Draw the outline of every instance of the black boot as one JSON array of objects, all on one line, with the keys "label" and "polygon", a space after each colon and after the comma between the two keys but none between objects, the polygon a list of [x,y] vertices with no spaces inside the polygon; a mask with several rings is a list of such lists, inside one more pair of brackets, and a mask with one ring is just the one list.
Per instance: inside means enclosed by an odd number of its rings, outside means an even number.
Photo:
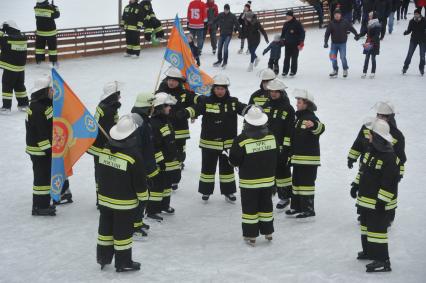
[{"label": "black boot", "polygon": [[279,199],[281,200],[277,203],[276,208],[276,209],[281,210],[285,209],[290,203],[290,200],[288,199]]},{"label": "black boot", "polygon": [[101,260],[97,260],[97,263],[101,266],[101,270],[103,270],[105,266],[110,264],[110,262],[108,263],[104,262]]},{"label": "black boot", "polygon": [[285,214],[289,216],[294,216],[299,213],[300,213],[299,211],[292,209],[290,209],[286,211]]},{"label": "black boot", "polygon": [[163,218],[157,214],[148,214],[147,217],[148,218],[152,220],[154,220],[158,222],[162,222],[163,220]]},{"label": "black boot", "polygon": [[313,211],[309,211],[311,210],[307,211],[306,211],[297,215],[296,218],[299,219],[305,219],[310,217],[314,217],[315,216],[315,212]]},{"label": "black boot", "polygon": [[380,261],[376,260],[371,263],[366,265],[366,272],[388,272],[392,271],[391,266],[389,258],[388,260],[382,261]]},{"label": "black boot", "polygon": [[174,208],[169,206],[170,207],[164,208],[163,207],[162,212],[168,214],[173,214],[175,213],[175,209]]},{"label": "black boot", "polygon": [[137,262],[133,262],[133,261],[128,265],[117,267],[116,268],[116,272],[121,272],[136,271],[140,270],[140,268],[141,264]]},{"label": "black boot", "polygon": [[360,260],[371,260],[371,259],[367,254],[366,252],[362,251],[358,252],[358,254],[357,259]]}]

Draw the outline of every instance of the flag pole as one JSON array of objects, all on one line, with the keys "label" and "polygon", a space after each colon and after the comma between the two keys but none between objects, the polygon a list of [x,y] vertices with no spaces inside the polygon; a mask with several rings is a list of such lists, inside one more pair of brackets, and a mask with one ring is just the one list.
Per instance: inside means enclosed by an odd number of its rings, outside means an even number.
[{"label": "flag pole", "polygon": [[105,137],[109,140],[111,140],[110,136],[108,134],[98,122],[97,120],[96,122],[99,129]]},{"label": "flag pole", "polygon": [[162,70],[165,62],[165,58],[163,57],[159,73],[158,74],[156,81],[156,85],[155,83],[153,94],[155,94],[156,91],[159,84],[160,79]]}]

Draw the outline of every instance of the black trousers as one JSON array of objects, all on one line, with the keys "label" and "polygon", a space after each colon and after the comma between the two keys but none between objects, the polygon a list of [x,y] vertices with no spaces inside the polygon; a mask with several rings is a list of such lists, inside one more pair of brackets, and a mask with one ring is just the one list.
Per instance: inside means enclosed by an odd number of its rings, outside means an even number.
[{"label": "black trousers", "polygon": [[51,179],[50,181],[51,175],[51,160],[50,156],[31,156],[31,160],[33,165],[33,173],[34,177],[33,186],[33,208],[37,208],[44,209],[49,207],[51,199],[50,195]]},{"label": "black trousers", "polygon": [[371,72],[373,75],[376,71],[376,55],[374,53],[370,52],[365,55],[365,60],[363,69],[363,73],[367,73],[370,59],[371,56],[371,59],[372,65]]},{"label": "black trousers", "polygon": [[315,187],[315,183],[317,175],[317,166],[301,165],[293,165],[293,169],[292,182],[293,182],[291,204],[291,208],[299,212],[314,211],[314,203]]},{"label": "black trousers", "polygon": [[186,159],[186,139],[177,139],[175,140],[178,156],[178,160],[182,163],[184,163]]},{"label": "black trousers", "polygon": [[360,225],[361,229],[361,241],[363,250],[371,259],[383,261],[389,259],[388,246],[388,238],[387,231],[389,224],[389,212],[372,210],[362,209],[361,212],[361,221]]},{"label": "black trousers", "polygon": [[387,23],[388,20],[387,17],[385,18],[380,21],[381,25],[381,34],[380,39],[383,39],[386,33]]},{"label": "black trousers", "polygon": [[250,189],[240,188],[241,193],[242,215],[242,225],[243,237],[254,238],[260,235],[259,234],[263,235],[269,235],[274,232],[273,217],[272,188],[268,188]]},{"label": "black trousers", "polygon": [[57,37],[55,36],[48,36],[48,37],[36,35],[36,40],[35,45],[36,51],[36,62],[39,63],[45,61],[45,49],[47,44],[48,49],[49,59],[50,62],[57,62],[58,55],[57,46]]},{"label": "black trousers", "polygon": [[165,171],[162,171],[161,174],[165,184],[163,192],[163,198],[161,204],[161,208],[166,209],[170,206],[172,190],[172,186],[177,186],[179,183],[181,179],[181,164],[178,160],[174,162],[169,162],[171,163],[166,162],[166,167]]},{"label": "black trousers", "polygon": [[139,56],[140,54],[141,47],[140,44],[140,31],[138,31],[126,30],[125,34],[126,36],[127,54],[131,55],[135,55]]},{"label": "black trousers", "polygon": [[268,68],[274,71],[275,74],[279,74],[279,59],[274,59],[270,58],[268,62]]},{"label": "black trousers", "polygon": [[204,42],[208,32],[210,36],[212,50],[216,50],[217,48],[217,36],[216,32],[217,32],[216,28],[213,27],[213,25],[205,25],[203,36],[204,36]]},{"label": "black trousers", "polygon": [[135,210],[114,210],[100,205],[100,212],[97,247],[97,262],[103,264],[110,264],[114,255],[115,255],[115,267],[129,266],[132,261],[132,237],[134,229],[133,226]]},{"label": "black trousers", "polygon": [[166,187],[166,182],[164,174],[160,170],[159,173],[156,175],[148,179],[149,186],[148,187],[149,193],[149,197],[146,206],[146,213],[149,214],[155,214],[160,213],[162,208],[163,194]]},{"label": "black trousers", "polygon": [[277,161],[276,174],[276,184],[278,196],[281,199],[290,199],[291,195],[292,187],[292,178],[291,171],[290,167],[279,161],[278,163]]},{"label": "black trousers", "polygon": [[25,71],[19,72],[14,72],[4,69],[2,77],[2,92],[3,108],[11,109],[12,103],[13,93],[15,93],[16,98],[18,102],[18,106],[28,106],[29,102],[26,90],[25,83]]},{"label": "black trousers", "polygon": [[296,74],[297,72],[298,66],[298,62],[299,50],[297,46],[298,45],[286,45],[285,48],[285,56],[284,61],[283,74],[288,74],[289,70],[291,71],[289,72]]},{"label": "black trousers", "polygon": [[401,6],[401,19],[407,19],[408,8],[409,6],[410,0],[403,0]]},{"label": "black trousers", "polygon": [[226,195],[235,193],[236,189],[234,171],[233,167],[229,163],[228,157],[222,153],[222,151],[207,149],[202,148],[202,163],[201,174],[199,184],[199,193],[205,195],[209,195],[213,194],[214,190],[215,182],[215,176],[217,164],[219,161],[219,166],[220,188],[221,194]]}]

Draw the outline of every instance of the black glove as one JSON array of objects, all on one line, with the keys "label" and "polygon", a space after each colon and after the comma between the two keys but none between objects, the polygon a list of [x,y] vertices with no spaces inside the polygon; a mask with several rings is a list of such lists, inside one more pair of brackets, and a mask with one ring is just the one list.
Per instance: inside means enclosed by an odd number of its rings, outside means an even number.
[{"label": "black glove", "polygon": [[351,186],[350,194],[352,198],[356,199],[357,198],[357,194],[359,190],[359,185],[354,183],[352,183]]},{"label": "black glove", "polygon": [[380,200],[377,200],[376,206],[376,210],[380,212],[384,212],[385,210],[386,203]]},{"label": "black glove", "polygon": [[353,168],[353,164],[357,161],[350,158],[348,158],[348,160],[347,165],[349,169],[352,169]]},{"label": "black glove", "polygon": [[410,33],[408,31],[403,31],[405,32],[402,34],[407,35]]},{"label": "black glove", "polygon": [[328,43],[324,43],[324,48],[328,48],[329,47]]}]

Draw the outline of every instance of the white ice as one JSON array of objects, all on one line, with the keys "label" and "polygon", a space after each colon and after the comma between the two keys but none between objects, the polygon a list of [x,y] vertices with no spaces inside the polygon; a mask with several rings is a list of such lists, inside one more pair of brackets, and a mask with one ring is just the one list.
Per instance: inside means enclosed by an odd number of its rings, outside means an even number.
[{"label": "white ice", "polygon": [[[348,45],[349,77],[330,80],[327,76],[331,69],[327,50],[322,47],[324,30],[307,29],[305,48],[300,54],[299,71],[295,79],[285,79],[290,95],[294,88],[306,88],[314,94],[319,108],[318,115],[326,126],[326,131],[321,138],[322,160],[317,182],[316,205],[317,216],[314,223],[297,223],[281,214],[275,214],[275,231],[273,243],[269,244],[260,238],[257,247],[253,248],[243,243],[241,233],[241,208],[239,203],[233,205],[226,203],[217,189],[208,204],[203,203],[197,189],[200,170],[200,152],[198,145],[200,122],[191,125],[191,139],[187,145],[188,157],[179,190],[172,197],[172,204],[176,209],[176,216],[165,216],[164,224],[153,224],[148,238],[143,242],[134,242],[133,259],[142,263],[141,272],[117,275],[112,266],[101,272],[96,261],[96,242],[98,223],[98,212],[95,207],[95,189],[92,158],[86,154],[78,163],[70,180],[75,203],[59,208],[56,218],[31,217],[32,172],[30,159],[25,153],[25,115],[16,111],[16,101],[11,117],[0,116],[0,237],[2,244],[0,251],[0,282],[133,282],[137,280],[147,282],[407,282],[425,282],[426,270],[426,222],[425,187],[426,181],[424,166],[426,148],[425,103],[425,78],[418,75],[419,58],[417,51],[406,77],[400,73],[410,38],[401,35],[409,22],[404,20],[395,26],[394,34],[386,36],[383,42],[375,79],[361,79],[363,59],[361,41],[355,42],[351,34]],[[349,197],[349,186],[356,172],[346,168],[347,153],[365,117],[374,115],[371,107],[379,100],[391,100],[397,107],[397,121],[406,138],[407,163],[405,176],[400,185],[399,206],[396,213],[396,220],[389,233],[389,246],[393,272],[386,274],[366,274],[364,263],[354,259],[361,248],[360,235],[353,199]],[[95,109],[104,83],[111,79],[126,82],[122,97],[123,106],[119,114],[127,114],[140,91],[152,91],[164,51],[159,48],[143,50],[140,60],[124,58],[122,54],[62,61],[59,72],[91,111]],[[249,60],[248,55],[237,55],[240,40],[231,41],[229,65],[224,73],[232,79],[231,93],[246,103],[251,93],[259,88],[259,80],[255,73],[265,67],[268,58],[264,56],[256,72],[246,73]],[[211,66],[215,59],[207,42],[202,59],[202,68],[212,76],[221,71]],[[48,68],[29,65],[26,70],[28,90],[38,75],[48,72]],[[259,55],[267,44],[263,43],[258,50]]]}]

